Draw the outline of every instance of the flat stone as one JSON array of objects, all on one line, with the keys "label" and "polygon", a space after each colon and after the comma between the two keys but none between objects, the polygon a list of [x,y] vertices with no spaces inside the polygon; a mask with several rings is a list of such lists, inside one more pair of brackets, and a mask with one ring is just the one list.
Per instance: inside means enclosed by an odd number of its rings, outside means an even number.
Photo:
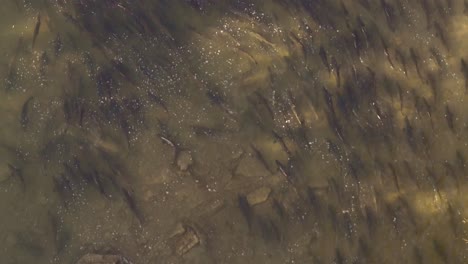
[{"label": "flat stone", "polygon": [[175,246],[175,250],[176,254],[181,256],[185,254],[191,250],[193,248],[201,243],[201,241],[195,229],[190,226],[185,226],[184,228],[184,232],[181,234],[177,236],[177,240]]},{"label": "flat stone", "polygon": [[246,198],[250,206],[253,206],[264,202],[268,199],[270,192],[271,194],[271,189],[268,187],[262,187],[248,194]]}]

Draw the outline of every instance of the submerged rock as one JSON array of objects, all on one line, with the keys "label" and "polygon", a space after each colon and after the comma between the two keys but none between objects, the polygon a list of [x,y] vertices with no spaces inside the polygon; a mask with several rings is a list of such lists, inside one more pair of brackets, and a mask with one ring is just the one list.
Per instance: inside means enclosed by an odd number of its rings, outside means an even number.
[{"label": "submerged rock", "polygon": [[187,253],[193,248],[201,243],[201,241],[200,237],[198,233],[193,227],[186,225],[181,227],[180,229],[181,225],[177,230],[177,234],[173,237],[175,238],[174,250],[176,254],[181,256]]},{"label": "submerged rock", "polygon": [[246,198],[250,206],[252,206],[265,202],[268,198],[271,192],[271,189],[268,187],[262,187],[248,194]]}]

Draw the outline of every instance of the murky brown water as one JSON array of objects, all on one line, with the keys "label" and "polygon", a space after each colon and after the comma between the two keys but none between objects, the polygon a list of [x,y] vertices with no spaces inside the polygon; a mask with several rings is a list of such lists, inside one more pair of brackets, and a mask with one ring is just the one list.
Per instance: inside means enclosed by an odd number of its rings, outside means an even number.
[{"label": "murky brown water", "polygon": [[468,263],[468,254],[468,167],[468,108],[466,104],[468,89],[468,54],[465,43],[468,32],[468,3],[461,0],[304,1],[249,1],[43,0],[5,0],[0,7],[0,88],[0,263],[75,263],[88,253],[121,255],[132,263]]}]

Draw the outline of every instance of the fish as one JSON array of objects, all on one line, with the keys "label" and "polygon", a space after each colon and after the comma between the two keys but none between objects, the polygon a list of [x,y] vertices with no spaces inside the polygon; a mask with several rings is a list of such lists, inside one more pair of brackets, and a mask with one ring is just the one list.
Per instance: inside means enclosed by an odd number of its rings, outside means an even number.
[{"label": "fish", "polygon": [[157,95],[155,91],[152,89],[147,92],[147,94],[149,99],[153,102],[160,106],[162,108],[163,108],[166,113],[168,113],[169,112],[166,104],[161,96]]},{"label": "fish", "polygon": [[356,52],[357,57],[362,61],[361,54],[362,45],[361,40],[358,33],[354,30],[351,33],[351,34],[353,37],[353,42],[354,48]]},{"label": "fish", "polygon": [[331,74],[331,70],[330,65],[328,61],[327,55],[325,50],[323,46],[320,46],[319,51],[319,55],[321,59],[323,64],[327,69],[328,73]]},{"label": "fish", "polygon": [[336,248],[335,251],[335,258],[333,263],[339,264],[343,264],[346,263],[345,259],[343,255],[339,249],[340,248]]},{"label": "fish", "polygon": [[405,116],[405,120],[404,133],[405,131],[407,141],[412,150],[415,151],[416,149],[415,137],[413,128],[407,116]]},{"label": "fish", "polygon": [[234,111],[229,108],[226,101],[219,93],[212,90],[208,90],[205,94],[213,105],[215,105],[219,107],[227,114],[232,117],[233,116],[235,115]]},{"label": "fish", "polygon": [[439,68],[446,68],[447,64],[447,63],[443,57],[441,53],[437,48],[433,47],[431,47],[430,50],[431,56],[433,57]]},{"label": "fish", "polygon": [[397,87],[399,97],[400,105],[400,111],[403,111],[403,92],[400,84],[398,82]]},{"label": "fish", "polygon": [[281,146],[283,150],[288,156],[289,157],[291,157],[292,153],[291,152],[287,146],[285,141],[284,138],[279,135],[276,131],[272,130],[273,137],[274,137],[276,141],[278,141]]},{"label": "fish", "polygon": [[424,260],[423,256],[420,251],[420,250],[417,245],[414,245],[413,250],[413,254],[415,261],[415,263],[419,264],[423,264],[425,263]]},{"label": "fish", "polygon": [[388,166],[391,172],[394,179],[395,185],[397,188],[398,193],[401,193],[400,183],[398,178],[398,174],[395,167],[394,167],[392,163],[388,163]]},{"label": "fish", "polygon": [[362,20],[360,15],[358,15],[356,19],[360,30],[362,33],[365,39],[366,44],[366,48],[369,48],[369,37],[367,32],[366,27],[363,21]]},{"label": "fish", "polygon": [[395,67],[392,60],[388,50],[387,44],[386,44],[384,39],[381,36],[381,40],[384,51],[384,53],[392,69],[396,68]]},{"label": "fish", "polygon": [[448,50],[450,50],[450,48],[448,40],[445,32],[446,32],[438,22],[434,22],[434,27],[436,34],[436,35],[441,41],[444,47]]},{"label": "fish", "polygon": [[406,60],[402,52],[400,51],[402,50],[396,49],[396,56],[399,61],[400,61],[402,68],[403,66],[403,71],[406,77],[407,75],[408,77],[406,62]]},{"label": "fish", "polygon": [[262,153],[257,149],[253,143],[251,143],[250,146],[254,153],[257,160],[271,173],[273,173],[273,172],[270,168]]},{"label": "fish", "polygon": [[381,0],[381,5],[384,11],[387,22],[387,24],[391,31],[395,31],[395,19],[394,8],[388,3],[385,0]]},{"label": "fish", "polygon": [[247,200],[246,196],[238,194],[238,205],[241,211],[241,212],[245,219],[248,225],[250,231],[252,225],[253,213],[252,209]]},{"label": "fish", "polygon": [[455,124],[454,115],[449,106],[446,103],[445,110],[445,118],[448,126],[453,133],[455,133]]},{"label": "fish", "polygon": [[275,159],[276,166],[277,164],[278,169],[285,178],[290,184],[293,184],[293,180],[291,175],[288,172],[288,171],[280,161],[276,160]]},{"label": "fish", "polygon": [[325,101],[328,108],[331,113],[332,116],[336,116],[336,115],[333,102],[333,98],[329,91],[324,87],[322,87],[322,89],[324,96]]},{"label": "fish", "polygon": [[468,65],[464,59],[462,58],[461,58],[460,62],[461,68],[461,70],[464,76],[465,80],[465,91],[468,92]]},{"label": "fish", "polygon": [[37,17],[37,21],[35,26],[33,34],[32,46],[33,50],[35,45],[40,29],[41,23],[41,17],[40,12]]},{"label": "fish", "polygon": [[337,86],[338,88],[341,87],[341,82],[340,71],[340,67],[335,57],[333,55],[331,58],[331,64],[336,75]]},{"label": "fish", "polygon": [[34,97],[32,96],[30,97],[29,97],[23,105],[20,118],[20,124],[23,129],[25,129],[27,128],[30,121],[29,114],[30,110],[30,106],[32,101]]},{"label": "fish", "polygon": [[62,53],[63,47],[63,41],[62,41],[60,33],[57,33],[55,40],[53,42],[53,48],[55,57],[60,57],[58,56]]},{"label": "fish", "polygon": [[291,108],[291,112],[292,112],[297,121],[300,126],[303,126],[304,123],[303,118],[301,118],[296,110],[297,108],[296,101],[295,97],[289,89],[287,92],[289,101],[290,103]]},{"label": "fish", "polygon": [[23,190],[25,190],[26,186],[26,184],[24,176],[22,170],[13,165],[9,163],[7,163],[7,165],[10,171],[12,176],[19,179],[20,182]]},{"label": "fish", "polygon": [[272,241],[270,240],[277,241],[277,242],[281,241],[282,237],[280,230],[276,224],[273,220],[268,218],[269,217],[263,217],[259,216],[256,221],[257,225],[258,226],[261,233],[263,239],[267,241]]},{"label": "fish", "polygon": [[414,49],[412,47],[409,49],[411,58],[412,59],[414,64],[416,68],[417,73],[420,79],[423,79],[422,75],[421,75],[419,63],[419,58]]},{"label": "fish", "polygon": [[136,85],[136,81],[132,73],[132,72],[131,68],[126,65],[121,61],[116,59],[112,59],[111,62],[111,63],[121,76],[122,76],[130,83],[134,85]]},{"label": "fish", "polygon": [[274,119],[275,116],[273,110],[270,106],[267,99],[258,91],[255,91],[254,94],[260,102],[267,110],[270,115],[271,119],[275,120]]},{"label": "fish", "polygon": [[12,58],[9,63],[8,68],[8,73],[6,79],[6,85],[7,89],[10,89],[14,87],[17,79],[17,69],[16,65],[20,54],[23,47],[23,37],[19,37],[18,40],[16,47],[15,52]]},{"label": "fish", "polygon": [[433,247],[435,251],[435,252],[444,263],[451,263],[447,260],[449,260],[449,258],[446,247],[445,246],[442,242],[436,239],[435,238],[432,242]]},{"label": "fish", "polygon": [[140,225],[144,223],[145,219],[140,209],[137,205],[132,191],[123,187],[122,186],[121,190],[123,194],[124,198],[124,200],[127,204],[132,213],[135,215],[138,220],[140,224]]},{"label": "fish", "polygon": [[462,172],[465,172],[466,166],[466,160],[463,154],[460,150],[456,150],[456,161],[457,165]]}]

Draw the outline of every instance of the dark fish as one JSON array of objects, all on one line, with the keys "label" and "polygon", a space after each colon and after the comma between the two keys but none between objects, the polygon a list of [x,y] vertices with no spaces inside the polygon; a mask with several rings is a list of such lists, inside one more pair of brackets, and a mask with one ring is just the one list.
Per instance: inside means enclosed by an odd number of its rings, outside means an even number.
[{"label": "dark fish", "polygon": [[23,47],[23,37],[19,37],[13,58],[10,61],[8,67],[8,74],[6,78],[6,86],[9,90],[10,89],[15,86],[18,74],[17,73],[17,68],[16,66],[19,55]]},{"label": "dark fish", "polygon": [[337,61],[335,57],[333,55],[331,58],[331,64],[336,75],[337,86],[338,88],[341,87],[341,83],[340,70],[340,66]]},{"label": "dark fish", "polygon": [[426,23],[428,27],[431,23],[431,21],[433,14],[433,9],[429,1],[430,0],[420,0],[420,3],[424,11],[426,18]]},{"label": "dark fish", "polygon": [[67,207],[70,205],[70,200],[72,196],[73,198],[73,185],[69,178],[63,174],[59,174],[58,176],[53,177],[54,184],[54,188],[55,192],[57,192],[64,206]]},{"label": "dark fish", "polygon": [[366,205],[364,209],[365,219],[366,217],[366,222],[368,230],[370,236],[372,236],[376,233],[378,225],[379,225],[379,220],[377,215],[375,211],[367,205]]},{"label": "dark fish", "polygon": [[264,107],[266,108],[272,119],[274,119],[274,113],[268,102],[268,101],[260,92],[256,91],[254,93],[257,98]]},{"label": "dark fish", "polygon": [[276,160],[275,161],[276,165],[277,165],[279,170],[281,173],[289,183],[293,184],[292,177],[288,172],[288,171],[280,161]]},{"label": "dark fish", "polygon": [[440,39],[445,48],[448,50],[450,49],[448,40],[445,32],[446,32],[439,23],[435,22],[434,23],[434,28],[436,32],[436,36]]},{"label": "dark fish", "polygon": [[413,254],[415,261],[416,264],[423,264],[426,263],[422,260],[424,260],[419,248],[415,245],[413,249]]},{"label": "dark fish", "polygon": [[427,166],[426,167],[426,171],[427,179],[431,182],[433,189],[438,196],[438,198],[442,200],[442,198],[438,184],[441,181],[439,180],[438,180],[434,171],[433,172],[433,167]]},{"label": "dark fish", "polygon": [[336,115],[333,102],[333,98],[329,91],[324,87],[322,87],[323,92],[325,101],[328,108],[331,113],[332,116],[336,116]]},{"label": "dark fish", "polygon": [[55,56],[58,57],[61,53],[63,49],[63,42],[59,33],[57,33],[57,35],[54,41],[53,42],[53,48]]},{"label": "dark fish", "polygon": [[319,51],[319,55],[322,61],[322,62],[327,69],[328,73],[331,74],[331,70],[330,65],[328,61],[327,55],[325,50],[322,45],[321,47],[320,45]]},{"label": "dark fish", "polygon": [[428,85],[432,92],[434,100],[435,102],[438,98],[438,93],[439,95],[438,89],[438,85],[436,77],[434,73],[430,72],[429,72],[426,77]]},{"label": "dark fish", "polygon": [[403,165],[407,174],[415,183],[418,189],[420,189],[419,183],[417,179],[416,175],[414,171],[411,167],[410,163],[406,160],[404,160],[403,163]]},{"label": "dark fish", "polygon": [[384,0],[381,0],[381,5],[384,11],[387,22],[388,27],[392,30],[390,31],[395,31],[395,12],[393,7],[388,3]]},{"label": "dark fish", "polygon": [[41,23],[41,19],[40,12],[37,17],[37,21],[35,27],[33,35],[32,48],[34,48],[36,40],[40,30]]},{"label": "dark fish", "polygon": [[276,224],[272,219],[268,219],[267,217],[258,217],[257,222],[263,238],[267,241],[272,241],[270,240],[277,241],[281,241],[282,237],[280,230]]},{"label": "dark fish", "polygon": [[359,0],[359,2],[361,5],[362,6],[368,11],[372,11],[370,10],[371,8],[369,0]]},{"label": "dark fish", "polygon": [[461,214],[459,210],[455,210],[455,208],[449,203],[448,202],[447,211],[450,225],[452,229],[454,235],[457,236],[464,232],[458,232],[460,231],[459,224],[463,222],[464,221],[460,219],[460,216]]},{"label": "dark fish", "polygon": [[390,55],[388,51],[388,49],[387,44],[386,44],[384,39],[381,36],[381,40],[384,51],[385,57],[386,55],[387,60],[390,64],[391,68],[393,69],[395,68]]},{"label": "dark fish", "polygon": [[404,133],[405,131],[407,141],[412,150],[415,151],[416,149],[415,134],[412,126],[407,116],[405,116],[405,122]]},{"label": "dark fish", "polygon": [[353,37],[353,40],[354,48],[356,52],[357,57],[362,61],[361,54],[362,45],[361,40],[358,33],[354,30],[351,33]]},{"label": "dark fish", "polygon": [[250,145],[255,155],[255,156],[260,163],[271,173],[273,173],[264,157],[262,153],[255,147],[253,143]]},{"label": "dark fish", "polygon": [[421,80],[422,79],[423,79],[420,71],[419,60],[419,58],[414,49],[412,47],[409,49],[411,58],[412,59],[414,64],[416,68],[417,73]]},{"label": "dark fish", "polygon": [[272,206],[274,211],[281,219],[285,219],[287,216],[284,206],[280,203],[277,199],[273,198]]},{"label": "dark fish", "polygon": [[363,21],[362,20],[360,15],[358,15],[356,19],[357,19],[357,21],[359,28],[363,35],[365,39],[366,44],[366,48],[369,48],[369,37],[367,32],[366,27]]},{"label": "dark fish", "polygon": [[397,88],[400,102],[400,111],[404,110],[403,109],[403,92],[400,84],[397,84]]},{"label": "dark fish", "polygon": [[439,68],[446,68],[447,64],[447,63],[438,49],[434,47],[431,47],[430,50],[430,52],[432,56],[437,64]]},{"label": "dark fish", "polygon": [[407,73],[406,60],[404,56],[400,50],[398,49],[396,49],[396,56],[397,58],[400,62],[403,68],[403,71],[406,76],[408,75]]},{"label": "dark fish", "polygon": [[155,103],[165,110],[166,113],[168,113],[168,109],[165,102],[164,102],[163,98],[158,95],[157,95],[155,91],[151,89],[151,90],[148,91],[148,97],[151,101]]},{"label": "dark fish", "polygon": [[132,72],[131,68],[119,60],[115,59],[114,59],[110,61],[114,67],[120,74],[122,76],[130,83],[134,85],[136,85],[136,81],[132,73]]},{"label": "dark fish", "polygon": [[193,131],[196,136],[205,137],[215,137],[220,135],[223,131],[219,129],[208,127],[200,125],[195,125],[193,126],[192,127]]},{"label": "dark fish", "polygon": [[249,204],[246,197],[243,195],[238,195],[238,205],[240,209],[242,214],[246,220],[247,223],[250,231],[252,224],[252,222],[253,214],[252,209]]},{"label": "dark fish", "polygon": [[45,52],[42,52],[41,57],[39,59],[39,64],[40,62],[39,69],[40,75],[45,78],[47,66],[49,65],[50,60],[48,54],[47,56],[47,52],[43,51]]},{"label": "dark fish", "polygon": [[206,95],[209,99],[212,104],[217,106],[222,109],[225,113],[232,117],[236,113],[229,108],[226,101],[219,93],[212,90],[208,90],[206,93]]},{"label": "dark fish", "polygon": [[448,126],[453,133],[455,133],[455,124],[454,115],[452,111],[451,110],[447,104],[445,107],[445,118]]},{"label": "dark fish", "polygon": [[464,59],[462,57],[461,62],[461,70],[464,76],[465,80],[465,91],[467,91],[468,93],[468,66]]},{"label": "dark fish", "polygon": [[283,137],[278,134],[278,133],[273,130],[272,129],[272,133],[275,139],[276,140],[278,141],[282,148],[288,156],[289,158],[292,155],[288,147],[287,146],[285,141]]},{"label": "dark fish", "polygon": [[289,103],[290,101],[291,111],[299,124],[300,125],[302,126],[304,123],[303,119],[301,118],[296,110],[297,108],[296,104],[296,100],[294,96],[290,90],[287,91],[289,101]]},{"label": "dark fish", "polygon": [[462,172],[464,173],[466,168],[466,160],[463,154],[460,150],[457,150],[456,153],[456,161],[457,165]]},{"label": "dark fish", "polygon": [[25,129],[26,129],[30,121],[29,116],[30,109],[30,105],[33,99],[32,95],[31,97],[29,97],[23,105],[21,113],[20,122],[22,128]]},{"label": "dark fish", "polygon": [[9,163],[7,164],[12,176],[19,179],[23,190],[25,190],[26,184],[25,185],[25,180],[23,175],[22,170]]},{"label": "dark fish", "polygon": [[339,264],[344,264],[346,263],[342,253],[341,252],[338,248],[336,248],[335,253],[335,259],[334,263]]},{"label": "dark fish", "polygon": [[398,193],[401,193],[400,183],[398,178],[398,174],[395,167],[394,167],[392,163],[388,163],[388,165],[394,179],[395,185],[397,187]]},{"label": "dark fish", "polygon": [[93,182],[96,186],[101,194],[107,197],[106,192],[104,186],[104,184],[100,175],[97,171],[92,171],[90,175]]},{"label": "dark fish", "polygon": [[140,224],[144,223],[144,217],[140,209],[137,205],[132,191],[125,189],[127,188],[122,188],[122,192],[124,196],[124,199],[127,204],[129,207],[129,208],[136,217],[138,220]]},{"label": "dark fish", "polygon": [[444,263],[450,263],[448,260],[449,258],[446,247],[445,246],[442,242],[436,239],[433,240],[433,245],[435,252],[441,259]]}]

